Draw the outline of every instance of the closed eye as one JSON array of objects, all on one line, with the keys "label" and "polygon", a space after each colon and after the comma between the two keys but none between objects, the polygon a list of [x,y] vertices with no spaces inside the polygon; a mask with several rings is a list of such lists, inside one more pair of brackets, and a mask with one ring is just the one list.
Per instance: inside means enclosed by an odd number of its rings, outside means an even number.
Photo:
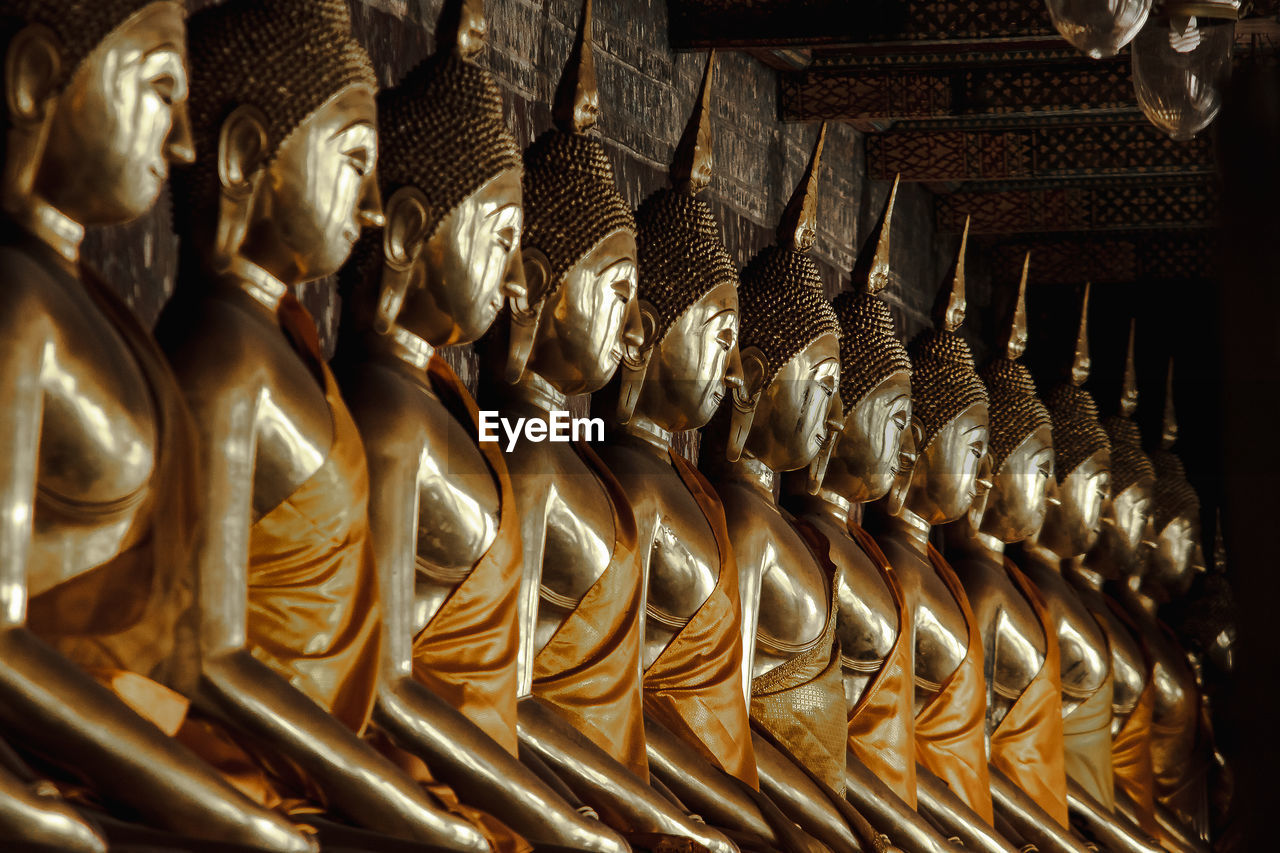
[{"label": "closed eye", "polygon": [[163,102],[167,105],[173,105],[177,88],[177,79],[172,75],[167,73],[158,76],[151,81],[151,86]]},{"label": "closed eye", "polygon": [[361,177],[367,176],[372,168],[373,156],[371,151],[366,147],[361,146],[344,153],[356,171]]}]

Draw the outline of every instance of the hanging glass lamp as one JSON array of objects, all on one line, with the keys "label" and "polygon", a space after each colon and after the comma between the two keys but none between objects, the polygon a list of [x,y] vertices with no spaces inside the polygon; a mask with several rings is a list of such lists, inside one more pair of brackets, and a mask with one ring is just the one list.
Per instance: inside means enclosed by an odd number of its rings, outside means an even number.
[{"label": "hanging glass lamp", "polygon": [[1061,36],[1083,53],[1095,59],[1114,55],[1134,38],[1148,18],[1153,0],[1046,0],[1051,19]]},{"label": "hanging glass lamp", "polygon": [[1131,54],[1132,76],[1138,102],[1148,119],[1175,140],[1188,140],[1208,126],[1221,109],[1223,85],[1229,72],[1231,53],[1234,42],[1234,22],[1205,20],[1177,15],[1171,17],[1162,15],[1152,18],[1134,41]]}]

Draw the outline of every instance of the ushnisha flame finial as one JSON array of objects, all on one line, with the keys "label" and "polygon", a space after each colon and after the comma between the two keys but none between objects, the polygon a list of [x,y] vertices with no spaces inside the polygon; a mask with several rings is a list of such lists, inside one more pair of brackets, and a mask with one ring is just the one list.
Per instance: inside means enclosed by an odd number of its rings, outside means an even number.
[{"label": "ushnisha flame finial", "polygon": [[1135,347],[1136,327],[1136,320],[1131,319],[1126,358],[1123,377],[1119,409],[1122,416],[1128,418],[1132,418],[1136,411],[1139,399],[1136,372]]},{"label": "ushnisha flame finial", "polygon": [[1007,359],[1014,362],[1026,351],[1028,340],[1028,334],[1026,304],[1026,292],[1029,275],[1029,267],[1031,252],[1026,253],[1013,311],[1006,329],[1003,342]]},{"label": "ushnisha flame finial", "polygon": [[1161,445],[1163,449],[1170,450],[1178,439],[1178,428],[1174,398],[1174,361],[1170,359],[1167,373],[1165,397],[1161,436]]},{"label": "ushnisha flame finial", "polygon": [[709,53],[700,92],[688,124],[677,146],[670,169],[673,186],[695,196],[711,183],[714,164],[714,157],[710,107],[715,55],[714,50]]},{"label": "ushnisha flame finial", "polygon": [[817,234],[816,225],[820,163],[827,127],[825,121],[821,126],[814,149],[805,172],[782,215],[778,230],[779,246],[801,252],[807,251],[814,244]]},{"label": "ushnisha flame finial", "polygon": [[1080,387],[1089,377],[1092,366],[1088,339],[1088,315],[1090,284],[1086,282],[1081,308],[1078,330],[1070,372],[1070,381],[1073,386]]},{"label": "ushnisha flame finial", "polygon": [[954,332],[963,324],[967,309],[965,286],[965,260],[970,223],[969,217],[966,217],[957,254],[953,266],[952,282],[949,288],[940,294],[935,310],[935,323],[944,330]]},{"label": "ushnisha flame finial", "polygon": [[554,101],[553,118],[556,125],[561,131],[568,133],[585,133],[595,127],[599,114],[599,101],[592,44],[592,29],[593,25],[592,0],[585,0],[577,39],[556,92]]},{"label": "ushnisha flame finial", "polygon": [[879,294],[890,282],[890,237],[893,211],[900,180],[900,175],[895,178],[885,205],[854,266],[852,276],[854,286],[858,287],[861,281],[865,293],[872,295]]},{"label": "ushnisha flame finial", "polygon": [[446,6],[441,18],[439,32],[452,32],[456,35],[450,48],[461,58],[472,60],[484,50],[487,36],[487,22],[485,16],[484,0],[453,0]]}]

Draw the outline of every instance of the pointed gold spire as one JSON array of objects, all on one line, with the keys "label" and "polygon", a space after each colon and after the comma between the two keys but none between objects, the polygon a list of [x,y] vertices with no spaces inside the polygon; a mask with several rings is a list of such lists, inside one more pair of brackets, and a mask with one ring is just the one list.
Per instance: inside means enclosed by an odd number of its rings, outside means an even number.
[{"label": "pointed gold spire", "polygon": [[970,222],[969,217],[966,217],[958,251],[951,272],[952,279],[949,289],[940,294],[935,311],[935,323],[948,331],[954,331],[959,328],[965,319],[967,308],[965,285],[965,261]]},{"label": "pointed gold spire", "polygon": [[868,294],[876,295],[890,283],[890,241],[893,211],[901,176],[895,176],[888,198],[877,222],[862,249],[853,268],[852,279],[854,287],[863,287]]},{"label": "pointed gold spire", "polygon": [[711,184],[714,159],[710,101],[715,60],[715,53],[713,49],[708,56],[700,93],[689,121],[678,145],[671,166],[671,178],[676,188],[695,195]]},{"label": "pointed gold spire", "polygon": [[827,126],[824,121],[820,129],[814,149],[804,174],[782,216],[778,231],[779,245],[801,252],[807,251],[815,241],[817,232],[816,225],[820,164]]},{"label": "pointed gold spire", "polygon": [[1165,398],[1161,436],[1161,446],[1167,450],[1171,449],[1178,439],[1178,428],[1174,398],[1173,362],[1170,358],[1167,375]]},{"label": "pointed gold spire", "polygon": [[556,92],[553,109],[553,117],[556,125],[561,131],[569,133],[584,133],[595,127],[599,113],[599,97],[596,80],[594,57],[592,46],[592,0],[585,0],[577,39]]},{"label": "pointed gold spire", "polygon": [[451,48],[459,56],[464,59],[473,59],[484,50],[487,34],[487,22],[485,16],[484,0],[453,0],[445,5],[437,32],[451,32],[455,35]]},{"label": "pointed gold spire", "polygon": [[1028,250],[1025,257],[1020,281],[1013,311],[1006,329],[1003,342],[1006,356],[1008,360],[1017,360],[1027,349],[1028,336],[1026,306],[1026,292],[1029,274],[1029,266],[1031,254]]},{"label": "pointed gold spire", "polygon": [[1136,411],[1139,399],[1136,372],[1135,350],[1136,320],[1131,319],[1127,352],[1124,370],[1119,409],[1122,416],[1128,418],[1132,418]]},{"label": "pointed gold spire", "polygon": [[1089,377],[1091,369],[1091,358],[1088,339],[1088,312],[1090,288],[1090,284],[1086,282],[1081,308],[1078,330],[1073,357],[1070,370],[1070,378],[1071,384],[1078,387],[1084,383]]}]

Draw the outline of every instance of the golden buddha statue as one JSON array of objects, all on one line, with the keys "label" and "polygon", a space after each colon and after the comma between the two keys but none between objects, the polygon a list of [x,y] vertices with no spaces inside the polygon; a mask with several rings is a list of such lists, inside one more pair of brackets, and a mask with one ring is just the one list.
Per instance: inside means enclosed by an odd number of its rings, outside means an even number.
[{"label": "golden buddha statue", "polygon": [[[734,849],[721,833],[694,820],[649,784],[642,710],[640,612],[643,599],[634,514],[620,484],[587,443],[523,441],[506,454],[523,543],[519,605],[518,730],[521,744],[558,774],[573,793],[623,834],[640,833],[688,837],[718,853]],[[587,0],[577,40],[557,94],[554,113],[557,126],[539,136],[524,154],[524,226],[520,244],[528,296],[514,299],[488,339],[485,356],[495,375],[497,405],[504,419],[550,423],[554,411],[567,411],[569,395],[587,394],[604,387],[640,338],[636,288],[635,218],[614,183],[612,167],[602,144],[591,134],[599,111],[591,43],[591,5]]]},{"label": "golden buddha statue", "polygon": [[[0,470],[0,575],[0,720],[7,734],[56,778],[71,783],[110,810],[121,806],[147,823],[190,840],[296,852],[314,849],[288,822],[251,802],[170,737],[181,717],[182,700],[152,679],[167,679],[176,630],[192,599],[189,528],[201,490],[191,451],[193,427],[172,375],[150,335],[111,290],[79,261],[85,226],[118,224],[138,218],[153,207],[172,163],[190,162],[193,154],[188,120],[185,9],[181,3],[143,0],[4,0],[0,5],[5,51],[7,141],[2,197],[7,224],[0,256],[6,333],[0,394],[5,442]],[[64,850],[102,850],[103,838],[24,767],[10,766],[0,782],[0,846],[21,850],[39,842]]]},{"label": "golden buddha statue", "polygon": [[[634,360],[647,365],[626,421],[615,425],[599,453],[628,496],[636,520],[638,551],[645,587],[642,657],[646,744],[651,771],[687,805],[712,824],[783,849],[813,846],[767,798],[761,796],[742,680],[742,639],[737,567],[718,496],[700,472],[671,446],[674,432],[701,428],[712,418],[728,390],[740,387],[743,378],[738,350],[738,275],[720,238],[720,227],[710,207],[697,196],[712,181],[711,95],[714,53],[708,59],[701,90],[671,167],[672,186],[650,196],[637,211],[638,301],[644,337]],[[599,401],[606,407],[615,401],[604,393]],[[617,382],[620,397],[627,379]]]},{"label": "golden buddha statue", "polygon": [[1040,533],[1024,542],[1016,561],[1044,599],[1058,638],[1062,690],[1063,736],[1069,810],[1083,834],[1109,848],[1133,851],[1153,850],[1153,839],[1116,812],[1111,751],[1111,725],[1114,673],[1107,633],[1065,575],[1072,571],[1066,563],[1080,563],[1098,539],[1102,505],[1111,479],[1110,444],[1091,395],[1080,386],[1087,380],[1091,366],[1087,325],[1089,289],[1086,285],[1073,355],[1065,381],[1057,385],[1045,399],[1052,421],[1055,478],[1050,482],[1050,498]]},{"label": "golden buddha statue", "polygon": [[1155,693],[1150,731],[1150,747],[1156,801],[1169,809],[1176,824],[1168,828],[1176,834],[1179,824],[1190,829],[1194,837],[1206,838],[1208,810],[1206,780],[1212,749],[1202,723],[1200,691],[1183,647],[1156,615],[1157,607],[1184,593],[1192,578],[1192,549],[1199,536],[1199,499],[1187,479],[1181,461],[1172,450],[1178,436],[1173,397],[1172,368],[1170,364],[1160,446],[1151,456],[1155,477],[1151,534],[1154,542],[1144,573],[1133,572],[1113,589],[1132,620],[1150,657]]},{"label": "golden buddha statue", "polygon": [[840,645],[846,716],[845,796],[873,825],[906,851],[947,850],[947,840],[916,811],[916,780],[909,616],[896,574],[875,543],[855,520],[855,506],[882,498],[891,489],[910,421],[910,361],[897,338],[887,304],[877,295],[890,281],[890,236],[898,183],[895,179],[881,215],[859,255],[851,276],[858,290],[841,292],[832,303],[840,328],[840,425],[820,484],[811,483],[813,470],[794,472],[782,478],[783,503],[796,517],[795,524],[836,567],[837,639]]},{"label": "golden buddha statue", "polygon": [[1151,725],[1157,687],[1151,676],[1152,662],[1134,622],[1104,590],[1104,584],[1116,584],[1141,573],[1146,558],[1143,541],[1152,505],[1155,473],[1149,457],[1143,452],[1140,431],[1132,418],[1138,402],[1134,353],[1134,329],[1131,323],[1118,412],[1101,420],[1111,445],[1111,494],[1103,503],[1099,539],[1083,560],[1064,565],[1064,572],[1107,635],[1114,676],[1112,711],[1112,764],[1117,811],[1137,826],[1143,835],[1157,839],[1167,850],[1188,852],[1197,849],[1197,843],[1186,833],[1175,834],[1163,828],[1157,813],[1166,810],[1155,802],[1151,757]]},{"label": "golden buddha statue", "polygon": [[1033,378],[1019,360],[1027,347],[1026,290],[1030,259],[1028,253],[1008,326],[1003,330],[1000,353],[981,371],[990,399],[990,446],[987,458],[989,488],[976,499],[967,518],[948,526],[948,556],[963,586],[982,637],[987,685],[986,727],[994,808],[1015,835],[1043,850],[1082,851],[1084,842],[1070,832],[1063,746],[1059,652],[1056,631],[1038,591],[1005,554],[1005,546],[1035,535],[1044,521],[1048,486],[1054,470],[1050,414],[1037,396]]},{"label": "golden buddha statue", "polygon": [[778,227],[778,243],[760,252],[742,272],[739,292],[743,385],[708,427],[701,463],[725,509],[730,547],[737,560],[742,613],[742,676],[752,723],[752,735],[762,790],[798,825],[836,852],[886,844],[844,799],[845,714],[839,652],[835,639],[836,612],[832,572],[776,503],[773,488],[775,473],[803,469],[823,454],[839,381],[838,326],[814,262],[806,253],[816,238],[818,173],[826,126],[820,130],[811,158]]},{"label": "golden buddha statue", "polygon": [[[361,240],[347,269],[343,386],[365,446],[370,480],[370,537],[378,570],[384,637],[374,722],[403,752],[378,737],[390,755],[426,785],[439,778],[465,803],[495,815],[532,843],[613,853],[626,847],[609,829],[580,815],[516,758],[517,598],[521,573],[519,527],[510,478],[498,444],[477,444],[478,414],[475,401],[435,348],[473,342],[488,329],[505,300],[525,298],[519,250],[522,221],[520,151],[504,120],[501,97],[491,76],[474,61],[484,46],[486,25],[480,0],[464,0],[448,10],[457,15],[455,39],[378,98],[380,191],[385,199],[386,228]],[[501,837],[502,829],[475,815]]]},{"label": "golden buddha statue", "polygon": [[966,514],[972,501],[981,458],[987,447],[987,396],[966,343],[957,332],[965,314],[964,255],[968,234],[965,228],[950,284],[939,297],[937,327],[919,334],[911,343],[913,421],[918,425],[917,459],[903,506],[897,515],[875,513],[876,540],[898,575],[911,619],[912,632],[916,759],[925,770],[944,781],[964,804],[988,824],[993,820],[981,722],[985,711],[985,689],[982,684],[981,645],[958,582],[939,554],[927,544],[930,527]]},{"label": "golden buddha statue", "polygon": [[[382,629],[374,561],[368,536],[368,475],[363,446],[331,372],[319,354],[316,327],[295,296],[298,286],[338,271],[365,227],[383,224],[377,184],[376,80],[366,54],[350,35],[348,6],[340,0],[232,0],[193,18],[190,43],[192,121],[199,157],[180,185],[179,224],[189,255],[165,330],[170,356],[198,425],[198,457],[209,472],[205,504],[197,521],[200,627],[189,666],[178,678],[198,714],[179,735],[262,802],[299,815],[319,806],[379,834],[461,851],[490,849],[480,830],[443,810],[416,782],[362,740],[374,704]],[[337,825],[312,820],[330,835],[343,831]]]}]

